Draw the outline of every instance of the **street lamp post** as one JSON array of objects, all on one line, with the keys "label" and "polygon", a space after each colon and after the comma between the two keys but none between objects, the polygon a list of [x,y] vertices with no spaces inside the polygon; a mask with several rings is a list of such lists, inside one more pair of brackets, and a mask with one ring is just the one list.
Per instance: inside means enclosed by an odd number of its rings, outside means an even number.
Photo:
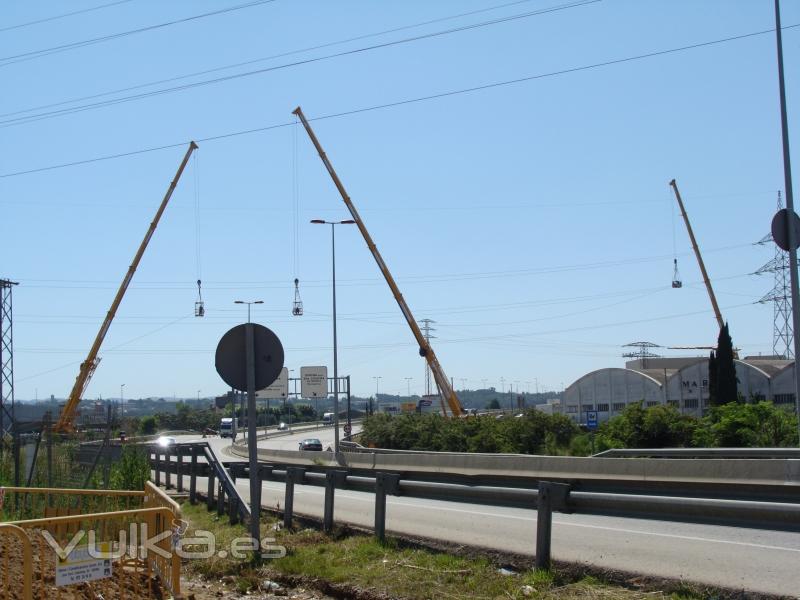
[{"label": "street lamp post", "polygon": [[124,383],[120,385],[120,399],[121,417],[120,421],[124,420],[124,389],[125,383]]},{"label": "street lamp post", "polygon": [[407,394],[410,398],[411,395],[410,390],[410,381],[414,378],[410,377],[406,377],[405,379],[407,383]]},{"label": "street lamp post", "polygon": [[247,310],[248,318],[247,322],[250,323],[251,321],[251,305],[256,304],[263,304],[263,300],[249,301],[235,300],[234,303],[237,304],[247,304]]},{"label": "street lamp post", "polygon": [[331,225],[332,263],[332,298],[333,312],[332,316],[333,326],[333,349],[334,371],[334,452],[338,457],[339,449],[339,390],[338,367],[337,340],[336,294],[336,284],[335,245],[335,225],[344,225],[355,224],[355,220],[346,220],[331,222],[319,219],[312,219],[311,224],[324,224]]}]

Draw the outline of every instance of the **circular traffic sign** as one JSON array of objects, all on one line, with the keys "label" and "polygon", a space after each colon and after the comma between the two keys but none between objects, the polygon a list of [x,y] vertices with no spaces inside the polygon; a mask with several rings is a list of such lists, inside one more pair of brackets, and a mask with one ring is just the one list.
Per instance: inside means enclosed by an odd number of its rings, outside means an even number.
[{"label": "circular traffic sign", "polygon": [[218,344],[215,356],[215,366],[218,373],[223,380],[234,389],[247,392],[247,366],[246,327],[253,327],[253,333],[255,378],[255,390],[261,390],[273,383],[278,377],[284,365],[284,352],[282,344],[276,334],[262,325],[250,323],[235,326],[223,335]]},{"label": "circular traffic sign", "polygon": [[[777,246],[785,251],[789,251],[790,247],[788,235],[788,229],[787,224],[790,219],[788,209],[785,208],[778,211],[773,218],[771,225],[771,234]],[[792,216],[791,221],[793,225],[795,234],[795,249],[800,245],[800,218],[796,213],[792,212]]]},{"label": "circular traffic sign", "polygon": [[350,424],[345,424],[343,429],[345,434],[348,435],[351,433],[352,429]]}]

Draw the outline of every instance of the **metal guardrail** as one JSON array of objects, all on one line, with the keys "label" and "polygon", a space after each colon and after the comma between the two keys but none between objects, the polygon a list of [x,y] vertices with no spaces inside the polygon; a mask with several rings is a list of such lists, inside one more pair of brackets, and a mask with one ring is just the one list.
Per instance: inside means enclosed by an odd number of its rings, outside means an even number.
[{"label": "metal guardrail", "polygon": [[683,459],[713,458],[718,459],[800,459],[800,448],[661,448],[657,449],[610,449],[593,455],[594,458],[660,458]]},{"label": "metal guardrail", "polygon": [[[172,487],[171,478],[174,473],[176,480],[176,488],[179,493],[184,491],[184,476],[190,476],[189,491],[190,502],[195,503],[197,496],[197,477],[207,477],[207,502],[210,510],[216,495],[218,511],[221,516],[224,512],[224,505],[227,498],[229,516],[231,524],[249,520],[251,513],[249,505],[235,487],[235,476],[232,476],[225,464],[221,462],[207,442],[195,442],[178,444],[167,446],[148,446],[148,455],[155,473],[155,485],[160,487],[162,470],[165,477],[165,486],[168,490]],[[189,463],[184,462],[184,457],[189,457]],[[204,459],[204,463],[198,462],[200,458]]]},{"label": "metal guardrail", "polygon": [[[461,501],[490,506],[508,506],[538,510],[536,558],[537,567],[547,567],[550,562],[550,543],[553,512],[596,514],[752,527],[770,529],[800,531],[800,496],[794,491],[793,502],[752,501],[707,497],[683,497],[675,495],[635,494],[623,483],[613,492],[584,491],[569,482],[555,482],[543,477],[537,480],[526,480],[525,485],[509,486],[494,485],[477,477],[470,483],[453,483],[445,472],[425,480],[415,479],[415,474],[399,471],[352,469],[337,465],[261,463],[256,474],[250,473],[247,462],[228,464],[232,479],[257,477],[260,482],[267,480],[281,480],[285,482],[284,525],[292,527],[294,485],[308,485],[325,487],[323,527],[327,532],[333,527],[335,489],[349,489],[375,494],[375,533],[381,539],[385,534],[386,495],[401,495],[416,498]],[[331,453],[297,452],[296,455],[327,455],[330,459]],[[220,493],[218,510],[222,515],[224,499]],[[682,482],[674,482],[673,492],[682,489]],[[237,502],[243,502],[237,493],[228,510]],[[195,467],[190,475],[192,483],[198,471]],[[154,466],[159,481],[159,461]],[[214,505],[209,495],[209,511]]]}]

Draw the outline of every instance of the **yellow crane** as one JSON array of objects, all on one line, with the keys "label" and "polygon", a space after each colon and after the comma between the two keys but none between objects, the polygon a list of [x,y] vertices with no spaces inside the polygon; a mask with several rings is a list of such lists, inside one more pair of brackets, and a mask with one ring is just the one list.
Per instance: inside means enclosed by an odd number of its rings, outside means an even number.
[{"label": "yellow crane", "polygon": [[[724,321],[703,260],[687,214],[675,179],[673,179],[668,183],[673,189],[693,247],[711,303],[720,331],[724,328]],[[733,349],[734,358],[738,360],[738,349]]]},{"label": "yellow crane", "polygon": [[724,323],[711,283],[687,214],[679,191],[675,179],[673,179],[668,183],[673,189],[675,195],[692,244],[693,249],[697,259],[718,325],[720,330],[724,327]]},{"label": "yellow crane", "polygon": [[301,109],[297,107],[293,112],[300,120],[341,196],[347,208],[358,227],[365,241],[388,285],[420,348],[419,352],[426,360],[432,373],[441,395],[447,403],[453,416],[462,416],[464,412],[463,408],[440,364],[430,344],[423,335],[396,283],[364,224],[360,216]]},{"label": "yellow crane", "polygon": [[73,421],[83,394],[100,361],[98,354],[99,350],[134,274],[165,209],[194,150],[198,147],[196,143],[192,141],[168,189],[120,286],[109,310],[103,322],[86,359],[81,363],[78,375],[57,423],[53,427],[53,431],[65,433],[75,430]]}]

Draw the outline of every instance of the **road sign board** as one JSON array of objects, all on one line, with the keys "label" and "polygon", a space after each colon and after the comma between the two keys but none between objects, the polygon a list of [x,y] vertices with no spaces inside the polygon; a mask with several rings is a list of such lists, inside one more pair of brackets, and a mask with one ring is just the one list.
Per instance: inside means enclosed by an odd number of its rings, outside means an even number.
[{"label": "road sign board", "polygon": [[89,552],[89,545],[76,547],[65,558],[57,557],[55,569],[55,583],[57,587],[76,584],[112,577],[112,564],[110,558],[110,544],[106,542],[92,547],[107,558],[96,558],[97,554]]},{"label": "road sign board", "polygon": [[260,390],[257,390],[256,395],[257,398],[282,399],[286,399],[288,396],[288,368],[283,367],[279,375],[272,384]]},{"label": "road sign board", "polygon": [[301,396],[304,398],[326,398],[328,387],[327,370],[327,366],[305,366],[300,369],[301,375]]},{"label": "road sign board", "polygon": [[350,424],[345,424],[343,429],[345,434],[348,435],[350,435],[352,431],[352,428]]},{"label": "road sign board", "polygon": [[440,396],[432,394],[430,395],[425,395],[421,397],[423,398],[419,401],[420,406],[431,406],[434,400],[438,400]]},{"label": "road sign board", "polygon": [[255,365],[255,390],[263,389],[272,383],[278,376],[284,364],[284,351],[281,343],[277,336],[269,329],[260,324],[240,324],[227,331],[220,340],[216,349],[215,360],[215,366],[218,373],[223,380],[233,388],[242,391],[247,391],[247,372],[246,329],[249,325],[253,328],[253,336]]},{"label": "road sign board", "polygon": [[597,411],[587,411],[586,416],[587,414],[587,427],[591,430],[597,429],[598,425],[598,416]]}]

